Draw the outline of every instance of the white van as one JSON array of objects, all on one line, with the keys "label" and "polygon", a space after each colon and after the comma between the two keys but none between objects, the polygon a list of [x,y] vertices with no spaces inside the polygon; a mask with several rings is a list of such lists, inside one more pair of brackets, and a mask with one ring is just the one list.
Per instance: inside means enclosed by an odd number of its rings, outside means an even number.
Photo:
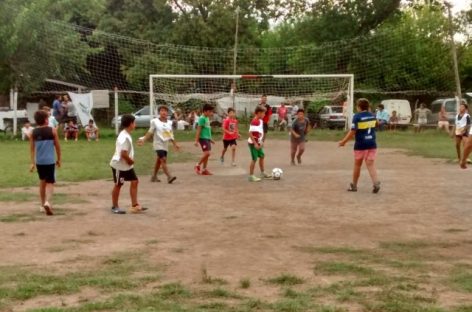
[{"label": "white van", "polygon": [[386,111],[388,112],[389,116],[391,116],[393,111],[397,112],[398,121],[398,125],[402,126],[403,125],[405,126],[409,124],[412,118],[412,112],[411,108],[410,103],[408,100],[398,99],[389,99],[381,101],[381,104],[384,105]]}]

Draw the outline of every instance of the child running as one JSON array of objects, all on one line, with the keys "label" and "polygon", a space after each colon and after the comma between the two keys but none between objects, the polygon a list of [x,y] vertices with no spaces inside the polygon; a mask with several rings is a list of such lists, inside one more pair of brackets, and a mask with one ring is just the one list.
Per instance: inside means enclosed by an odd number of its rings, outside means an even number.
[{"label": "child running", "polygon": [[224,162],[224,156],[228,148],[231,147],[232,159],[232,166],[236,166],[235,160],[237,143],[237,139],[240,137],[238,127],[238,121],[236,118],[235,110],[232,108],[228,108],[228,116],[223,122],[223,129],[224,133],[223,138],[223,150],[220,158],[222,165]]},{"label": "child running", "polygon": [[[59,143],[59,140],[56,129],[49,126],[49,116],[47,112],[43,110],[40,110],[35,113],[34,118],[37,125],[37,128],[32,131],[30,142],[30,146],[31,164],[30,171],[33,172],[36,166],[40,182],[39,189],[42,210],[43,208],[47,215],[53,215],[51,202],[55,180],[55,166],[60,167],[61,163],[61,151]],[[54,154],[56,154],[56,160]]]},{"label": "child running", "polygon": [[305,113],[303,109],[298,109],[297,113],[297,117],[292,123],[290,136],[291,138],[291,165],[295,165],[295,155],[299,166],[302,162],[301,158],[305,150],[305,146],[306,136],[309,130],[309,120],[305,117]]},{"label": "child running", "polygon": [[176,180],[176,177],[171,175],[168,169],[167,162],[168,146],[169,141],[173,142],[174,149],[179,150],[179,147],[175,141],[172,128],[172,121],[168,119],[168,106],[159,106],[159,117],[151,120],[148,132],[138,140],[138,145],[143,145],[145,141],[150,139],[153,135],[153,147],[157,155],[153,173],[151,177],[151,182],[160,182],[157,175],[161,166],[167,178],[167,182],[170,184]]},{"label": "child running", "polygon": [[215,143],[212,139],[211,127],[209,118],[213,116],[213,107],[209,104],[204,104],[202,115],[198,118],[197,129],[195,139],[195,146],[198,146],[200,144],[203,154],[200,160],[195,167],[195,172],[199,175],[213,175],[207,168],[208,161],[211,153],[211,144]]},{"label": "child running", "polygon": [[357,101],[357,109],[359,113],[355,114],[353,118],[351,131],[345,136],[343,140],[338,143],[340,147],[344,146],[351,139],[355,137],[354,151],[355,161],[353,172],[353,179],[348,191],[357,192],[357,186],[363,161],[365,160],[367,168],[373,184],[373,193],[378,193],[380,190],[380,183],[378,180],[376,168],[374,163],[376,158],[377,150],[375,129],[377,124],[376,116],[369,111],[370,104],[367,99],[362,98]]},{"label": "child running", "polygon": [[[248,137],[249,149],[251,154],[252,160],[250,164],[250,169],[249,182],[260,182],[262,178],[269,179],[273,177],[264,172],[264,160],[265,156],[263,148],[264,129],[264,125],[263,120],[265,113],[266,109],[262,106],[258,106],[255,110],[255,116],[250,125],[249,132],[249,139]],[[255,166],[258,159],[259,159],[259,165],[261,173],[261,178],[257,177],[254,174]]]},{"label": "child running", "polygon": [[115,184],[112,193],[112,206],[111,211],[115,214],[126,214],[124,210],[120,209],[118,204],[121,187],[124,183],[124,181],[129,181],[130,183],[131,208],[128,210],[132,213],[139,213],[147,209],[140,207],[137,199],[138,191],[138,179],[133,168],[134,162],[134,151],[131,134],[135,127],[135,117],[131,115],[123,115],[121,121],[121,128],[123,129],[117,137],[115,152],[110,162],[112,169],[114,182]]}]

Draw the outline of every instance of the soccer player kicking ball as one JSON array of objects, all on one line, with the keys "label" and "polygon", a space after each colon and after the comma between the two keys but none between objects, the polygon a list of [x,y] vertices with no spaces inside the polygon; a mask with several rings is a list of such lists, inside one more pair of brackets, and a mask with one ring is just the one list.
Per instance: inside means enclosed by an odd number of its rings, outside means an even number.
[{"label": "soccer player kicking ball", "polygon": [[[48,121],[49,116],[47,112],[40,110],[35,113],[34,118],[38,128],[34,129],[30,138],[30,146],[31,164],[30,171],[33,172],[36,167],[40,181],[39,191],[42,209],[44,209],[47,215],[53,215],[51,201],[55,180],[55,166],[60,167],[61,163],[61,151],[59,143],[59,140],[56,129],[49,126]],[[54,154],[56,154],[56,160]]]},{"label": "soccer player kicking ball", "polygon": [[178,151],[179,147],[175,141],[172,128],[172,121],[168,119],[168,106],[159,106],[159,117],[151,120],[149,131],[142,137],[138,141],[138,145],[143,145],[145,141],[150,139],[153,135],[153,147],[156,152],[157,157],[152,177],[151,178],[151,182],[160,182],[157,176],[157,174],[161,166],[167,178],[167,182],[170,184],[176,180],[176,177],[171,175],[168,169],[167,163],[168,145],[170,140],[173,144],[174,148]]},{"label": "soccer player kicking ball", "polygon": [[212,139],[211,127],[209,118],[213,116],[213,107],[209,104],[205,104],[203,107],[203,114],[199,117],[197,125],[198,127],[196,133],[195,142],[195,146],[200,145],[203,152],[203,154],[200,160],[195,167],[195,172],[199,175],[213,175],[207,168],[208,161],[211,153],[211,144],[215,143]]},{"label": "soccer player kicking ball", "polygon": [[[265,113],[266,109],[262,106],[258,106],[255,110],[255,118],[251,122],[249,130],[249,135],[248,142],[252,160],[250,164],[250,171],[249,182],[260,182],[262,178],[269,179],[273,177],[264,172],[264,160],[265,156],[263,148],[264,128],[263,120]],[[259,165],[261,173],[261,178],[257,177],[254,174],[255,166],[258,159],[259,159]]]},{"label": "soccer player kicking ball", "polygon": [[112,193],[112,206],[111,211],[115,214],[125,214],[126,212],[119,208],[118,202],[121,188],[125,181],[130,181],[130,188],[131,206],[128,212],[135,213],[143,212],[147,208],[142,208],[139,204],[137,199],[138,191],[138,179],[134,170],[134,151],[131,134],[135,128],[135,117],[131,115],[123,115],[121,121],[121,128],[123,129],[117,137],[115,152],[110,162],[112,169],[114,182],[115,184]]},{"label": "soccer player kicking ball", "polygon": [[224,156],[229,146],[231,148],[232,156],[232,166],[236,166],[235,159],[237,143],[237,139],[240,137],[238,129],[238,121],[236,118],[235,110],[232,108],[228,108],[228,116],[223,122],[223,129],[224,133],[223,140],[223,145],[224,147],[221,155],[220,160],[223,165],[224,161]]},{"label": "soccer player kicking ball", "polygon": [[377,150],[375,129],[377,123],[376,116],[369,112],[369,108],[370,104],[368,100],[362,98],[357,101],[357,107],[358,113],[354,115],[352,123],[352,129],[339,143],[340,147],[344,146],[350,139],[355,138],[354,150],[355,162],[353,172],[353,179],[348,191],[357,192],[357,186],[363,161],[365,160],[366,165],[373,184],[373,193],[378,193],[380,190],[380,183],[378,180],[376,168],[374,163],[376,158]]}]

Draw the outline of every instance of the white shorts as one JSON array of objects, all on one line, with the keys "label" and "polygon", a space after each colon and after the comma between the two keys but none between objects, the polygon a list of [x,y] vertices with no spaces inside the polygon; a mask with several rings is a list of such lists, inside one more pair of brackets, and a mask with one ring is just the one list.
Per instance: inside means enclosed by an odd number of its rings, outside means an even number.
[{"label": "white shorts", "polygon": [[438,121],[438,128],[449,127],[449,121]]},{"label": "white shorts", "polygon": [[418,125],[423,125],[427,124],[427,118],[418,118]]}]

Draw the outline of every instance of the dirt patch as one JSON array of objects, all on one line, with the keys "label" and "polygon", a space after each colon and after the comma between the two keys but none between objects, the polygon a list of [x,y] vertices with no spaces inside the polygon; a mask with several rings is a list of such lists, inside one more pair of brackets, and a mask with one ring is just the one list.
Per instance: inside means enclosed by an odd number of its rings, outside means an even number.
[{"label": "dirt patch", "polygon": [[[346,246],[354,248],[376,248],[383,242],[420,241],[439,241],[454,246],[442,251],[446,257],[452,250],[455,262],[472,263],[470,236],[472,216],[470,200],[464,193],[464,186],[470,182],[471,172],[441,161],[407,156],[395,150],[380,149],[377,163],[382,186],[381,194],[373,195],[367,173],[363,171],[358,193],[347,193],[346,189],[351,179],[352,161],[352,148],[337,148],[335,143],[308,142],[303,166],[289,166],[289,142],[268,140],[266,147],[267,168],[281,167],[285,172],[281,181],[247,182],[249,154],[243,140],[239,146],[237,167],[220,164],[214,154],[209,167],[215,175],[207,177],[194,175],[192,163],[171,164],[170,170],[179,178],[174,184],[151,183],[148,176],[140,177],[139,194],[140,202],[150,210],[144,215],[112,215],[109,210],[112,182],[108,180],[61,185],[60,192],[83,199],[81,203],[59,204],[65,216],[46,218],[39,214],[38,205],[33,202],[12,203],[3,207],[0,216],[17,213],[32,214],[38,217],[26,222],[0,223],[0,235],[3,239],[0,249],[0,262],[4,265],[45,265],[65,271],[77,269],[76,263],[82,263],[118,252],[147,252],[150,263],[164,267],[163,281],[179,281],[190,286],[199,286],[203,266],[209,275],[226,281],[235,289],[242,278],[250,278],[252,287],[241,291],[263,299],[275,297],[279,292],[278,288],[267,285],[264,281],[285,272],[302,277],[309,283],[327,283],[336,278],[318,277],[313,273],[317,257],[293,247],[318,246]],[[128,188],[125,184],[120,205],[125,209],[129,204]],[[183,146],[186,151],[198,153],[198,149],[186,142]],[[71,304],[80,301],[87,293],[69,298]],[[440,300],[448,301],[449,295],[443,295]],[[34,306],[40,306],[44,302],[38,301]]]}]

